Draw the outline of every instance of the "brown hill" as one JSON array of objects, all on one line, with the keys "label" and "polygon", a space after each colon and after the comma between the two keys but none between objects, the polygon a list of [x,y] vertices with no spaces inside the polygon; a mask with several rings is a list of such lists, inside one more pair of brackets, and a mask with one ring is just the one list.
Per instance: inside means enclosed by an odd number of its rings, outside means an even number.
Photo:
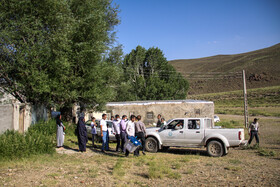
[{"label": "brown hill", "polygon": [[238,90],[242,89],[242,78],[241,74],[243,69],[246,71],[247,88],[256,88],[280,85],[280,43],[271,47],[245,53],[232,55],[220,55],[196,59],[176,60],[169,61],[170,64],[174,66],[176,70],[180,72],[189,80],[190,84],[189,94],[194,94],[211,93]]}]

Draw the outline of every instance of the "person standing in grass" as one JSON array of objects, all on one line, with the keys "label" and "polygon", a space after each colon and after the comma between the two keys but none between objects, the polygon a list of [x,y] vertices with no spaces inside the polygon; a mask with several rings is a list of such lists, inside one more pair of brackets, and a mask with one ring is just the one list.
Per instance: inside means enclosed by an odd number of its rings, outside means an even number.
[{"label": "person standing in grass", "polygon": [[[128,137],[132,136],[133,138],[135,135],[135,123],[136,117],[133,115],[131,115],[130,119],[127,124],[126,131]],[[129,152],[126,148],[125,156],[128,156],[129,154]],[[137,156],[135,151],[134,154],[135,155]]]},{"label": "person standing in grass", "polygon": [[101,151],[104,152],[109,150],[109,144],[108,139],[109,141],[108,135],[109,137],[107,124],[106,120],[107,116],[106,114],[102,114],[102,118],[100,122],[100,128],[102,140],[102,147]]},{"label": "person standing in grass", "polygon": [[[141,141],[142,147],[142,151],[143,155],[147,155],[145,153],[145,145],[146,129],[145,125],[141,120],[141,115],[138,115],[137,118],[138,120],[135,124],[135,135],[137,138],[137,139]],[[139,149],[141,148],[137,148],[134,155],[139,156]]]},{"label": "person standing in grass", "polygon": [[258,120],[257,118],[254,119],[254,123],[253,121],[249,126],[249,130],[248,128],[250,137],[248,144],[250,145],[254,137],[256,138],[256,143],[259,144],[259,135],[258,137],[259,133],[259,125]]},{"label": "person standing in grass", "polygon": [[78,135],[78,139],[79,151],[84,152],[86,152],[86,143],[88,142],[87,131],[85,123],[85,121],[84,117],[80,117],[78,123],[77,127],[78,133],[77,131]]},{"label": "person standing in grass", "polygon": [[95,117],[91,117],[92,122],[91,123],[92,131],[91,129],[92,138],[92,142],[94,148],[95,146],[94,140],[96,133],[97,135],[96,128],[97,126],[95,120],[96,120]]},{"label": "person standing in grass", "polygon": [[127,140],[127,136],[126,129],[127,123],[126,121],[127,117],[128,116],[124,115],[123,114],[122,119],[120,123],[120,127],[121,143],[121,149],[124,154],[125,152],[125,150],[124,145]]},{"label": "person standing in grass", "polygon": [[63,148],[64,141],[64,137],[65,133],[64,134],[65,127],[62,122],[61,119],[61,114],[59,114],[56,119],[57,129],[57,148]]},{"label": "person standing in grass", "polygon": [[114,134],[117,141],[116,150],[116,152],[118,152],[120,147],[120,121],[121,123],[120,117],[119,115],[115,115],[115,118],[113,122],[113,126],[112,131],[113,129],[113,134]]}]

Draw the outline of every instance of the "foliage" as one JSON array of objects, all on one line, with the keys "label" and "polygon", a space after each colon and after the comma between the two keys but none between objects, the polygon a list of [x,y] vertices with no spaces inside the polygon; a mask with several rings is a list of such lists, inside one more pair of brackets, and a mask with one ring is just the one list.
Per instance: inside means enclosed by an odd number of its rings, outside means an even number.
[{"label": "foliage", "polygon": [[56,1],[52,0],[40,1],[3,0],[0,6],[0,74],[1,86],[9,93],[15,96],[18,100],[22,102],[43,103],[49,105],[56,104],[61,107],[70,107],[74,102],[78,102],[96,104],[101,104],[114,97],[114,90],[110,87],[114,78],[110,77],[110,73],[114,74],[115,69],[107,66],[101,63],[103,53],[107,51],[110,45],[114,40],[114,26],[119,23],[117,7],[113,7],[110,0],[86,0],[82,2],[78,0],[64,1]]},{"label": "foliage", "polygon": [[26,133],[22,134],[16,131],[11,131],[9,130],[4,133],[0,135],[0,159],[6,159],[10,160],[18,158],[22,158],[27,157],[31,155],[44,154],[46,153],[51,154],[55,152],[55,143],[56,125],[55,121],[51,121],[47,122],[41,122],[30,127]]},{"label": "foliage", "polygon": [[174,68],[170,65],[168,63],[163,53],[160,49],[156,48],[150,48],[147,50],[141,46],[137,46],[136,50],[132,50],[129,54],[125,56],[123,63],[121,65],[124,74],[122,82],[118,90],[118,97],[116,98],[118,101],[135,100],[159,100],[168,99],[172,100],[177,99],[185,99],[187,94],[188,86],[188,82],[183,78],[181,74],[176,72]]}]

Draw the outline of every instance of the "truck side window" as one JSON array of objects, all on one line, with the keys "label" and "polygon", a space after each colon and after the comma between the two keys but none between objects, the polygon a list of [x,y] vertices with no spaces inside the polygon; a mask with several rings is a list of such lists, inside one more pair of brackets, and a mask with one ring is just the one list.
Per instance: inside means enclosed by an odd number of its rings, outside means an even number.
[{"label": "truck side window", "polygon": [[200,120],[198,119],[194,120],[188,120],[188,129],[200,129]]},{"label": "truck side window", "polygon": [[172,121],[172,122],[168,124],[167,129],[175,129],[176,130],[183,129],[184,125],[184,120],[176,120]]}]

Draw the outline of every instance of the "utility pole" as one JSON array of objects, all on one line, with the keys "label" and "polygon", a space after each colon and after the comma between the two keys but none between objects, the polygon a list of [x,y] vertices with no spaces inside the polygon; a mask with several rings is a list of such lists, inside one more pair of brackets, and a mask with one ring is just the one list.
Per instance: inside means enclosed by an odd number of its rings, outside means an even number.
[{"label": "utility pole", "polygon": [[245,70],[242,71],[243,79],[243,84],[244,100],[244,116],[245,128],[248,128],[248,103],[247,96],[246,83]]}]

